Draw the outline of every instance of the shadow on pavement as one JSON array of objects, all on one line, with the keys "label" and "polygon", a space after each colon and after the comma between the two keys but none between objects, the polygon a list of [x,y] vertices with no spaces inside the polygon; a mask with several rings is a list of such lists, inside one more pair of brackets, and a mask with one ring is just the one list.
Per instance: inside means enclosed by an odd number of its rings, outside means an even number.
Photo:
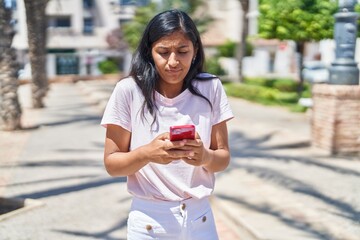
[{"label": "shadow on pavement", "polygon": [[126,240],[126,238],[115,238],[110,236],[111,233],[117,231],[119,231],[119,229],[123,229],[126,228],[127,224],[127,219],[122,219],[120,222],[109,229],[104,231],[94,233],[82,231],[78,231],[58,230],[54,230],[56,231],[65,234],[73,236],[82,237],[90,237],[93,239],[98,239],[117,240]]},{"label": "shadow on pavement", "polygon": [[7,187],[23,186],[36,184],[47,183],[62,181],[67,180],[79,179],[94,178],[99,176],[94,174],[92,175],[79,175],[70,177],[52,178],[45,178],[40,180],[30,181],[23,182],[11,183],[6,184]]},{"label": "shadow on pavement", "polygon": [[[329,193],[323,189],[319,189],[306,177],[311,178],[306,169],[310,169],[309,173],[310,174],[317,171],[321,173],[325,170],[328,173],[340,175],[339,177],[347,177],[356,178],[360,181],[360,172],[352,169],[325,163],[317,158],[298,156],[294,152],[280,151],[275,152],[271,150],[278,149],[293,151],[295,147],[300,152],[310,146],[309,142],[303,142],[267,144],[276,132],[262,135],[255,138],[249,138],[240,131],[234,131],[229,134],[231,154],[232,159],[229,168],[218,175],[224,176],[234,170],[241,169],[260,180],[265,184],[269,184],[280,189],[285,189],[294,193],[320,201],[331,208],[327,213],[349,220],[353,223],[359,223],[360,215],[360,211],[351,203],[346,202],[346,200]],[[269,204],[249,201],[249,200],[236,197],[232,194],[221,193],[216,196],[240,205],[246,208],[275,217],[280,221],[292,228],[306,232],[319,239],[334,239],[333,235],[312,222],[304,221],[300,218],[298,219],[289,217]],[[304,175],[301,179],[298,174],[296,178],[286,171],[288,166],[293,163],[300,164],[300,171],[304,171]],[[315,181],[321,181],[321,176],[316,176]],[[331,184],[325,182],[321,185]]]},{"label": "shadow on pavement", "polygon": [[82,124],[86,123],[89,125],[94,123],[99,124],[99,123],[101,119],[99,116],[86,115],[82,115],[78,117],[73,117],[70,119],[61,121],[57,121],[51,122],[52,121],[40,123],[38,126],[40,127],[41,126],[49,127],[56,126],[65,125],[73,123],[77,123],[81,122]]},{"label": "shadow on pavement", "polygon": [[301,142],[288,144],[276,145],[275,147],[263,146],[261,145],[271,138],[272,134],[268,134],[262,137],[255,139],[250,139],[240,132],[232,132],[229,137],[231,153],[232,158],[262,158],[268,161],[278,161],[289,162],[294,161],[308,166],[310,165],[322,168],[333,171],[340,174],[349,175],[360,177],[360,172],[355,170],[348,169],[318,161],[319,160],[314,158],[308,157],[300,157],[292,155],[279,155],[271,153],[271,150],[278,149],[284,149],[303,148],[310,147],[310,142]]},{"label": "shadow on pavement", "polygon": [[72,192],[76,192],[93,188],[101,187],[102,186],[112,184],[126,182],[126,178],[105,178],[107,179],[102,179],[85,183],[69,186],[59,187],[51,189],[39,191],[35,191],[31,193],[27,194],[22,194],[14,197],[19,198],[27,198],[36,199],[54,196],[71,193]]},{"label": "shadow on pavement", "polygon": [[22,162],[17,165],[17,169],[18,168],[47,167],[98,167],[103,167],[103,166],[102,162],[94,160],[82,159],[78,159],[69,161],[68,159],[60,160],[35,160],[37,159],[29,161],[23,160],[22,161]]},{"label": "shadow on pavement", "polygon": [[325,233],[320,230],[315,229],[311,226],[306,223],[307,222],[302,222],[286,216],[283,215],[281,211],[276,210],[267,205],[256,205],[246,201],[226,195],[218,194],[217,197],[224,199],[229,200],[237,204],[243,205],[249,209],[250,209],[276,217],[277,219],[292,228],[294,228],[309,233],[318,239],[326,240],[333,239],[332,235]]}]

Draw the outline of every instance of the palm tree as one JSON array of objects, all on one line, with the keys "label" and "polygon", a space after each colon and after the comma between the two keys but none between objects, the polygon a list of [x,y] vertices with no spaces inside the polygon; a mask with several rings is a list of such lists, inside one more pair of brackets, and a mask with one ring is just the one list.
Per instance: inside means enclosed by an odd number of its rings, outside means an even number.
[{"label": "palm tree", "polygon": [[24,0],[25,6],[27,23],[28,35],[29,55],[32,72],[32,100],[34,108],[40,108],[44,107],[43,98],[45,97],[48,90],[48,82],[46,70],[46,39],[47,21],[45,12],[47,4],[49,0]]},{"label": "palm tree", "polygon": [[11,9],[7,8],[4,0],[0,0],[0,114],[3,125],[2,129],[11,131],[14,130],[21,129],[21,108],[19,103],[17,94],[18,86],[17,72],[19,68],[19,64],[17,63],[15,51],[11,46],[14,33],[13,29],[10,23],[11,17]]}]

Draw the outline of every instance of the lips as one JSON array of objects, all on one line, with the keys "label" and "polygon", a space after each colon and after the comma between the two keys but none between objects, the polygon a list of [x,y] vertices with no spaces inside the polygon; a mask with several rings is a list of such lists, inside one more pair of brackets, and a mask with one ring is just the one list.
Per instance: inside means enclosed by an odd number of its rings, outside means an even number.
[{"label": "lips", "polygon": [[166,73],[169,75],[177,75],[181,73],[182,69],[172,69],[170,70],[166,70]]},{"label": "lips", "polygon": [[169,69],[165,71],[168,71],[166,72],[173,73],[177,73],[181,71],[181,69]]}]

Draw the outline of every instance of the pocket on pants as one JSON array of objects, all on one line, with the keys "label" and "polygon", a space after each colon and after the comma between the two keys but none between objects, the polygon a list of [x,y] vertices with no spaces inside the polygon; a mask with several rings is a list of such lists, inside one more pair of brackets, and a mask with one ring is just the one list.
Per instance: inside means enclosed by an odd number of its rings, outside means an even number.
[{"label": "pocket on pants", "polygon": [[195,218],[191,221],[191,226],[192,234],[191,232],[192,238],[190,238],[196,240],[198,239],[217,240],[218,238],[217,232],[216,228],[213,214],[211,208],[210,208]]},{"label": "pocket on pants", "polygon": [[128,222],[128,239],[140,240],[157,239],[162,239],[167,240],[176,239],[177,234],[176,233],[180,230],[177,228],[178,224],[170,224],[165,218],[163,222],[162,219],[155,219],[148,215],[142,212],[138,211],[131,211],[129,215]]}]

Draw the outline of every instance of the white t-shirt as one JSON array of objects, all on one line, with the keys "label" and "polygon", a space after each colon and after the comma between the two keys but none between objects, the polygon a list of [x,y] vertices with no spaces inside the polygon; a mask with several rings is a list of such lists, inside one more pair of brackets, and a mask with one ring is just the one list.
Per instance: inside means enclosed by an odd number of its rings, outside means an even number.
[{"label": "white t-shirt", "polygon": [[[133,79],[129,77],[118,82],[107,104],[101,123],[105,128],[107,124],[113,124],[118,125],[131,132],[131,139],[130,150],[135,149],[150,142],[159,135],[165,132],[169,132],[169,127],[175,125],[194,124],[203,142],[205,147],[209,148],[211,139],[211,130],[213,125],[233,118],[232,112],[228,103],[226,94],[219,79],[215,78],[211,80],[198,81],[198,80],[193,81],[193,85],[212,103],[212,110],[207,101],[200,97],[193,94],[187,89],[174,98],[169,99],[156,92],[155,97],[158,109],[156,122],[153,124],[153,118],[149,112],[145,109],[145,119],[142,114],[142,107],[144,102],[144,98],[142,92]],[[140,198],[164,200],[169,201],[180,201],[191,197],[199,199],[210,195],[214,188],[214,173],[208,171],[202,167],[196,167],[185,163],[184,161],[179,160],[166,165],[151,163],[148,164],[134,174],[128,176],[127,184],[129,192],[135,196]]]}]

